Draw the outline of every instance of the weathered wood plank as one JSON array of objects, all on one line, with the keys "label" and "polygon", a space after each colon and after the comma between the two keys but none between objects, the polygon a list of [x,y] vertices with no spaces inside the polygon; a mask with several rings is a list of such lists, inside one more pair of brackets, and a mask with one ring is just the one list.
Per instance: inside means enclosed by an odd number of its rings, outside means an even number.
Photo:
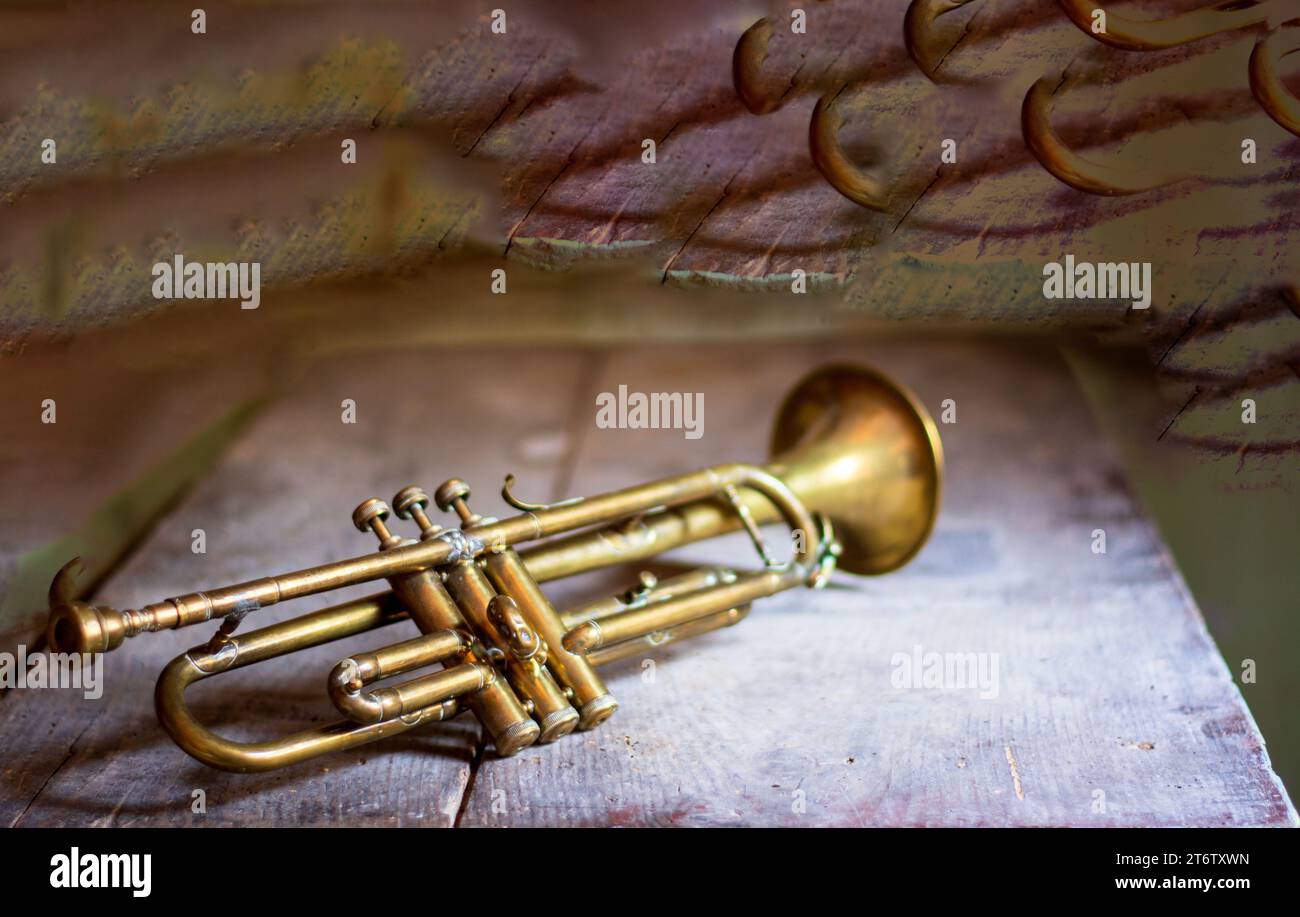
[{"label": "weathered wood plank", "polygon": [[[761,458],[771,406],[800,372],[836,356],[874,363],[913,387],[934,413],[946,397],[957,403],[957,423],[942,425],[949,469],[943,511],[933,541],[905,571],[878,579],[842,577],[821,593],[788,593],[767,601],[737,628],[652,653],[653,682],[636,658],[611,671],[609,683],[623,707],[601,728],[507,760],[484,760],[461,822],[468,825],[823,824],[880,825],[1147,825],[1296,824],[1296,815],[1272,769],[1250,714],[1150,523],[1138,509],[1063,364],[1051,351],[988,345],[893,345],[619,351],[588,388],[587,401],[624,383],[632,390],[704,392],[706,435],[690,442],[677,431],[588,431],[574,476],[574,491],[592,492],[715,461]],[[920,652],[996,654],[998,696],[982,698],[977,690],[899,688],[892,680],[895,654]],[[752,564],[752,548],[735,537],[675,552],[679,562]],[[1106,531],[1107,553],[1092,553],[1095,529]],[[572,600],[578,588],[568,583],[555,593]]]},{"label": "weathered wood plank", "polygon": [[[1185,578],[1230,669],[1241,674],[1238,684],[1264,737],[1276,771],[1289,787],[1295,785],[1300,747],[1291,700],[1300,690],[1300,670],[1291,664],[1290,648],[1300,643],[1300,619],[1293,614],[1296,594],[1300,594],[1300,566],[1296,566],[1296,519],[1300,512],[1300,451],[1259,448],[1296,425],[1294,395],[1290,405],[1272,393],[1256,392],[1256,423],[1242,424],[1242,406],[1230,415],[1208,393],[1196,398],[1197,383],[1185,382],[1180,396],[1169,403],[1141,392],[1150,388],[1150,372],[1136,356],[1126,365],[1097,348],[1090,350],[1072,344],[1067,350],[1071,365],[1107,436],[1121,454],[1130,482],[1154,520]],[[1214,437],[1225,446],[1235,437],[1235,449],[1190,448],[1179,431],[1185,416],[1199,413],[1202,398],[1222,416]],[[1269,673],[1250,682],[1246,675]]]},{"label": "weathered wood plank", "polygon": [[83,557],[82,586],[89,587],[104,576],[188,484],[197,479],[254,412],[269,383],[262,356],[241,352],[202,367],[168,365],[140,346],[124,359],[120,349],[89,346],[41,348],[17,357],[0,359],[0,495],[0,651],[12,652],[18,644],[33,646],[43,632],[47,590],[54,573],[73,556]]},{"label": "weathered wood plank", "polygon": [[[469,473],[476,483],[515,469],[525,493],[589,493],[724,459],[758,458],[772,402],[800,371],[835,355],[876,362],[915,386],[933,410],[945,396],[958,400],[958,424],[944,426],[951,481],[936,539],[908,570],[876,581],[846,581],[823,593],[782,596],[765,603],[743,626],[657,654],[654,683],[643,682],[637,659],[610,672],[623,708],[605,727],[504,762],[489,756],[479,768],[465,823],[964,823],[1060,824],[1279,823],[1293,818],[1247,711],[1148,524],[1136,511],[1059,362],[1012,347],[891,345],[856,348],[679,348],[620,353],[599,373],[585,376],[582,357],[510,358],[511,388],[457,387],[454,381],[501,354],[470,353],[447,359],[409,352],[387,362],[335,361],[277,406],[158,532],[107,590],[124,605],[209,582],[237,579],[356,551],[345,515],[364,490],[384,493],[422,474]],[[461,722],[276,776],[231,778],[190,762],[157,730],[148,700],[150,685],[165,658],[196,641],[191,633],[137,640],[109,658],[106,700],[92,703],[61,692],[10,693],[0,705],[5,743],[31,752],[5,772],[2,811],[7,824],[449,823],[471,770],[477,730]],[[344,646],[276,667],[232,675],[224,692],[200,694],[199,709],[231,730],[255,717],[267,731],[332,715],[317,688],[321,674]],[[676,431],[608,431],[589,428],[594,394],[621,383],[635,389],[704,391],[707,434],[692,442]],[[891,657],[919,645],[926,651],[998,653],[1001,677],[999,698],[893,688]],[[432,422],[417,399],[385,400],[393,379],[437,378],[438,413]],[[735,538],[678,552],[682,562],[748,562],[748,545]],[[340,397],[357,398],[361,424],[334,429]],[[189,531],[210,518],[208,557],[189,553]],[[552,590],[562,602],[590,592],[590,584],[565,583]],[[581,444],[578,467],[556,478],[557,462]],[[208,791],[208,815],[189,812],[191,791]],[[1107,555],[1089,550],[1094,527],[1108,531]],[[331,506],[344,523],[321,529],[317,514]],[[515,397],[520,386],[539,395],[524,409]],[[1093,812],[1094,790],[1106,792],[1107,811]],[[487,493],[474,499],[487,512],[501,509]],[[495,450],[488,429],[512,430]]]},{"label": "weathered wood plank", "polygon": [[[117,66],[119,49],[101,42],[109,13],[77,12],[76,27],[54,33],[0,71],[13,114],[3,136],[9,193],[93,179],[115,192],[175,194],[174,182],[193,192],[199,174],[249,186],[256,171],[273,184],[289,173],[317,179],[285,185],[298,199],[287,215],[235,196],[237,214],[204,234],[151,213],[135,239],[113,248],[71,234],[63,211],[25,210],[3,299],[23,305],[17,335],[155,307],[136,272],[113,269],[151,256],[144,239],[167,239],[264,260],[268,285],[295,284],[320,275],[396,270],[465,239],[505,248],[514,257],[556,267],[633,253],[653,260],[657,280],[752,289],[786,288],[795,268],[824,284],[843,285],[844,306],[873,315],[1114,323],[1123,311],[1095,303],[1046,302],[1038,294],[1042,262],[1056,257],[1150,259],[1156,264],[1157,302],[1132,331],[1162,352],[1201,302],[1247,302],[1297,275],[1294,208],[1287,205],[1297,141],[1260,112],[1246,88],[1244,67],[1257,32],[1246,30],[1159,54],[1122,54],[1096,44],[1049,5],[1027,0],[983,0],[941,24],[956,45],[943,61],[940,86],[927,81],[902,51],[902,0],[812,6],[806,36],[777,28],[763,66],[764,87],[787,101],[774,115],[750,115],[730,89],[730,53],[749,22],[728,5],[675,5],[642,23],[629,16],[596,20],[532,4],[513,9],[511,32],[494,37],[481,16],[462,4],[412,17],[407,4],[219,8],[209,35],[175,50],[174,22],[113,10],[132,23],[130,50],[169,48],[135,69]],[[1039,168],[1020,140],[1018,109],[1030,82],[1069,63],[1073,81],[1059,93],[1057,126],[1068,140],[1104,159],[1190,165],[1200,178],[1127,199],[1101,199],[1067,189]],[[853,157],[869,163],[872,148],[895,186],[898,206],[878,215],[845,201],[811,166],[806,123],[815,95],[846,84],[844,143]],[[369,127],[423,136],[430,148],[390,167],[391,182],[360,196],[330,194],[327,219],[312,219],[321,182],[338,182],[337,136]],[[484,237],[444,223],[436,189],[420,182],[434,160],[441,175],[463,156],[501,170],[499,180],[456,208],[488,215]],[[355,241],[384,229],[383,209],[400,199],[442,215],[424,225],[415,220],[394,250],[360,258]],[[58,167],[37,167],[28,152],[46,131],[78,137]],[[40,294],[46,276],[99,293],[78,308]],[[959,140],[958,164],[939,164],[938,143]],[[627,63],[610,67],[592,48],[627,49]],[[1240,138],[1259,143],[1259,164],[1240,163]],[[641,163],[641,142],[648,137],[660,145],[656,164]],[[96,172],[111,159],[132,179]]]},{"label": "weathered wood plank", "polygon": [[272,290],[325,276],[376,273],[414,260],[424,264],[443,249],[476,237],[475,187],[486,187],[480,172],[417,137],[394,132],[357,134],[357,164],[340,163],[341,134],[310,139],[274,157],[256,157],[224,163],[221,182],[210,182],[211,163],[185,160],[154,170],[125,196],[115,184],[76,182],[32,192],[11,207],[0,237],[10,262],[2,276],[5,321],[28,329],[49,323],[81,329],[115,318],[140,317],[174,308],[183,300],[154,299],[152,265],[183,254],[190,261],[253,261],[259,264],[263,306],[273,304]]},{"label": "weathered wood plank", "polygon": [[[481,487],[473,503],[487,513],[503,510],[494,490],[507,470],[519,472],[542,491],[549,491],[570,448],[566,424],[585,357],[573,351],[550,351],[500,372],[502,353],[409,352],[359,359],[348,355],[321,362],[264,413],[194,493],[171,513],[102,591],[102,598],[125,608],[191,590],[364,553],[374,542],[351,527],[350,510],[367,496],[387,497],[410,482],[433,488],[445,477],[461,475]],[[282,772],[252,776],[225,775],[190,760],[160,731],[152,709],[152,684],[167,660],[211,635],[200,628],[137,638],[106,658],[104,698],[91,701],[72,691],[10,692],[0,704],[0,729],[6,747],[26,750],[7,759],[0,794],[0,823],[28,825],[87,824],[156,824],[447,825],[453,823],[478,745],[478,726],[466,718]],[[414,634],[409,623],[236,673],[192,692],[197,715],[235,736],[266,736],[338,718],[324,694],[324,676],[337,658]],[[336,593],[254,615],[263,625],[340,599]],[[356,424],[341,422],[341,400],[356,401]],[[192,531],[206,530],[207,554],[192,553]],[[207,814],[191,812],[192,792],[206,791]]]},{"label": "weathered wood plank", "polygon": [[[191,9],[180,4],[122,3],[109,8],[64,5],[44,12],[45,29],[6,53],[0,64],[0,109],[7,115],[0,141],[0,182],[5,198],[77,176],[144,173],[162,161],[208,156],[244,145],[257,149],[276,148],[301,138],[344,130],[365,132],[401,89],[415,63],[428,48],[445,46],[475,19],[472,3],[439,3],[436,10],[407,2],[242,4],[217,1],[206,6],[207,30],[202,36],[191,33]],[[58,168],[41,162],[38,143],[46,136],[57,140]],[[4,9],[0,21],[21,26],[38,17],[30,10]]]}]

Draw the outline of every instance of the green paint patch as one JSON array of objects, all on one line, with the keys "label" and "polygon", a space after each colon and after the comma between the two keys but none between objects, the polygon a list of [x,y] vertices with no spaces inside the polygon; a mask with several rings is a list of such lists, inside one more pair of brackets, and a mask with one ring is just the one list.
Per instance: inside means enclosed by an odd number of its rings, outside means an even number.
[{"label": "green paint patch", "polygon": [[[654,240],[618,240],[606,242],[596,242],[549,237],[516,237],[510,239],[510,250],[512,259],[529,266],[552,271],[568,270],[584,262],[618,261],[642,258],[658,243]],[[658,274],[647,260],[644,271],[647,277]]]},{"label": "green paint patch", "polygon": [[[693,270],[669,270],[665,277],[666,282],[682,286],[699,286],[750,291],[776,291],[790,292],[794,277],[791,273],[772,274],[757,276],[744,276],[724,272]],[[813,272],[806,275],[807,292],[823,292],[844,287],[848,278],[829,272]]]}]

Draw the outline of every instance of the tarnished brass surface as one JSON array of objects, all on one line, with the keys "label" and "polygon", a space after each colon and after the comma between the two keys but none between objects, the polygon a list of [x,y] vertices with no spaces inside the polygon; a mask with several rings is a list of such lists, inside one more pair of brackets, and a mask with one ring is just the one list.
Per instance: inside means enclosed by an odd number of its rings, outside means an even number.
[{"label": "tarnished brass surface", "polygon": [[[1058,0],[1065,14],[1079,29],[1101,43],[1127,51],[1157,51],[1192,43],[1218,34],[1267,24],[1296,9],[1296,0],[1225,0],[1163,19],[1137,20],[1114,14],[1095,0]],[[1188,175],[1153,169],[1129,169],[1088,160],[1069,149],[1051,127],[1049,112],[1054,80],[1042,79],[1029,88],[1022,107],[1022,129],[1025,142],[1040,163],[1055,177],[1078,190],[1101,195],[1126,195],[1147,191],[1185,179]],[[1249,79],[1253,95],[1271,118],[1293,133],[1300,134],[1300,103],[1284,84],[1279,73],[1281,59],[1300,48],[1296,35],[1300,20],[1292,20],[1274,27],[1256,46],[1250,60]],[[923,5],[929,0],[916,0]]]},{"label": "tarnished brass surface", "polygon": [[1082,191],[1105,196],[1120,196],[1140,193],[1171,184],[1189,176],[1166,169],[1126,167],[1101,162],[1082,156],[1070,149],[1051,126],[1050,115],[1054,87],[1060,86],[1060,79],[1044,78],[1035,82],[1027,93],[1022,106],[1022,133],[1027,146],[1047,171],[1060,181]]},{"label": "tarnished brass surface", "polygon": [[757,21],[743,33],[734,50],[732,64],[734,85],[738,96],[749,111],[757,115],[767,114],[778,109],[782,100],[771,98],[763,94],[758,87],[762,65],[768,55],[768,46],[773,34],[772,24],[766,17]]},{"label": "tarnished brass surface", "polygon": [[889,188],[887,182],[857,165],[846,154],[839,140],[839,131],[844,120],[836,104],[840,91],[832,91],[822,96],[816,104],[810,121],[809,134],[810,154],[813,162],[826,180],[845,197],[860,205],[874,210],[885,211],[889,210]]},{"label": "tarnished brass surface", "polygon": [[[324,565],[178,597],[124,612],[71,599],[75,560],[58,573],[51,587],[48,639],[55,651],[104,652],[140,633],[223,619],[213,638],[169,663],[156,686],[156,706],[161,725],[186,752],[210,766],[241,772],[269,770],[372,741],[471,709],[502,756],[603,722],[618,706],[595,667],[668,642],[729,626],[748,614],[752,601],[798,586],[823,586],[837,565],[859,575],[889,572],[909,560],[929,536],[941,495],[942,453],[936,427],[915,398],[874,371],[840,364],[813,372],[788,394],[777,415],[769,465],[723,464],[596,496],[531,507],[508,520],[486,519],[469,509],[469,487],[457,478],[443,483],[434,494],[439,509],[456,512],[461,526],[444,530],[427,517],[428,496],[413,485],[392,500],[400,517],[417,523],[420,541],[402,538],[387,529],[388,505],[369,498],[353,512],[354,525],[377,536],[380,551]],[[343,659],[328,673],[327,692],[346,719],[265,742],[238,742],[216,735],[194,717],[183,700],[187,686],[214,675],[379,628],[410,617],[423,634]],[[744,528],[753,540],[763,568],[755,573],[704,567],[659,583],[646,572],[628,592],[565,612],[554,609],[539,583],[653,556],[675,547]],[[380,579],[386,579],[392,591],[340,604],[251,632],[235,634],[242,617],[272,603]],[[791,530],[792,552],[769,549],[758,527],[781,522]],[[435,665],[444,667],[386,687],[374,683]],[[549,539],[517,552],[514,546]]]},{"label": "tarnished brass surface", "polygon": [[1281,61],[1285,57],[1300,52],[1300,17],[1281,24],[1258,43],[1252,53],[1249,69],[1251,89],[1258,102],[1277,123],[1295,135],[1300,136],[1300,99],[1289,91],[1280,74]]},{"label": "tarnished brass surface", "polygon": [[[1123,50],[1144,51],[1171,48],[1218,34],[1267,22],[1271,16],[1282,14],[1295,0],[1225,0],[1163,19],[1139,20],[1112,13],[1099,0],[1057,0],[1067,16],[1080,30],[1098,41]],[[1099,14],[1104,14],[1104,30],[1100,25]]]},{"label": "tarnished brass surface", "polygon": [[943,57],[930,39],[930,34],[938,17],[966,6],[971,0],[912,0],[904,16],[904,41],[909,54],[926,76],[933,80]]},{"label": "tarnished brass surface", "polygon": [[807,504],[830,514],[841,549],[837,567],[859,575],[876,575],[891,572],[910,560],[930,536],[940,500],[943,471],[942,444],[933,420],[916,398],[881,374],[852,365],[836,364],[813,371],[787,394],[774,421],[769,442],[770,470]]}]

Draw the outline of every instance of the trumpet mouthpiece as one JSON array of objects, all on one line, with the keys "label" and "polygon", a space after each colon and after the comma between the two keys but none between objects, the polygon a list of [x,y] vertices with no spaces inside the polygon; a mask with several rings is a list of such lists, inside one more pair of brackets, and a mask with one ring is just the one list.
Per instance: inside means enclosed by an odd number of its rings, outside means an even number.
[{"label": "trumpet mouthpiece", "polygon": [[103,653],[120,646],[126,635],[126,616],[111,607],[97,607],[75,600],[52,608],[47,627],[47,645],[52,652],[69,653]]},{"label": "trumpet mouthpiece", "polygon": [[113,608],[105,606],[95,607],[78,599],[77,581],[81,570],[81,561],[78,556],[66,563],[56,574],[49,589],[48,598],[51,611],[46,631],[48,649],[53,652],[97,653],[106,652],[119,646],[127,635],[126,616]]}]

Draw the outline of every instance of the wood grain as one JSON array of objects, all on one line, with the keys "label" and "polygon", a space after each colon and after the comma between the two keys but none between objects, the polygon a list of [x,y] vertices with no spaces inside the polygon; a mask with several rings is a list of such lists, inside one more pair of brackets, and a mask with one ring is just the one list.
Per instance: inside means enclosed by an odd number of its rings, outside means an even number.
[{"label": "wood grain", "polygon": [[123,348],[63,345],[24,354],[4,366],[4,397],[0,402],[0,533],[0,651],[12,652],[19,643],[34,647],[43,634],[48,587],[56,571],[75,555],[84,559],[80,586],[88,589],[108,573],[239,432],[267,394],[270,382],[263,354],[235,353],[214,364],[176,366],[136,345],[126,357]]},{"label": "wood grain", "polygon": [[[792,378],[825,359],[844,357],[878,364],[912,385],[933,412],[946,397],[957,401],[957,423],[943,426],[949,474],[943,513],[932,542],[904,572],[870,581],[844,576],[822,593],[786,593],[763,604],[739,627],[653,654],[655,681],[646,683],[643,659],[628,660],[608,681],[623,707],[602,729],[507,761],[484,760],[461,824],[662,825],[1144,825],[1295,824],[1296,817],[1229,674],[1157,536],[1134,502],[1062,363],[1049,352],[953,345],[616,352],[591,389],[704,391],[708,428],[702,440],[687,442],[675,431],[591,431],[574,475],[584,489],[611,487],[662,473],[683,464],[761,457],[770,407]],[[925,652],[994,653],[1001,660],[998,698],[982,700],[975,691],[898,690],[891,682],[892,657],[920,646]],[[748,544],[736,538],[675,552],[677,562],[752,564]],[[1107,531],[1107,554],[1092,554],[1093,529]]]},{"label": "wood grain", "polygon": [[[952,42],[935,85],[907,59],[900,32],[905,0],[867,0],[811,6],[806,36],[778,27],[763,67],[765,85],[785,102],[773,115],[750,115],[731,88],[730,57],[751,19],[728,4],[677,4],[642,23],[629,16],[593,25],[561,6],[518,4],[509,33],[495,37],[473,4],[278,4],[213,7],[210,35],[189,36],[183,8],[163,17],[123,4],[110,15],[81,8],[0,68],[9,118],[0,126],[1,182],[13,209],[5,244],[14,254],[0,281],[9,341],[155,310],[141,272],[163,248],[261,260],[272,291],[322,277],[397,272],[480,245],[551,270],[630,256],[653,263],[650,279],[690,287],[788,291],[793,270],[838,293],[838,307],[891,318],[1111,324],[1125,317],[1134,336],[1162,353],[1191,317],[1270,296],[1300,276],[1293,193],[1298,142],[1261,112],[1246,88],[1245,63],[1258,31],[1245,30],[1161,53],[1125,54],[1092,42],[1051,5],[1031,0],[985,0],[940,21],[939,40]],[[1197,176],[1166,189],[1123,199],[1098,198],[1064,187],[1039,166],[1020,140],[1019,105],[1032,81],[1065,68],[1071,77],[1058,94],[1056,126],[1077,147],[1107,161],[1170,161]],[[824,181],[807,156],[807,123],[816,96],[841,87],[847,118],[842,138],[854,160],[880,167],[895,189],[896,205],[882,215],[854,206]],[[1146,316],[1109,303],[1046,301],[1040,296],[1042,264],[1068,252],[1083,260],[1154,262],[1158,297]],[[57,168],[40,166],[33,152],[42,137],[56,135],[68,144]],[[357,136],[363,152],[354,173],[340,174],[338,139]],[[1240,163],[1241,138],[1259,143],[1258,165]],[[958,163],[939,163],[939,143],[958,140]],[[627,54],[613,66],[592,50],[603,45]],[[658,144],[654,165],[639,158],[645,138]],[[169,212],[167,203],[193,196],[198,206]],[[462,180],[466,167],[479,167],[484,182]],[[1288,324],[1283,333],[1293,347],[1300,330]],[[125,49],[103,38],[128,33]],[[374,167],[385,180],[361,180]]]},{"label": "wood grain", "polygon": [[[124,608],[197,587],[246,580],[278,568],[300,567],[372,550],[374,540],[357,532],[349,520],[352,507],[370,495],[388,498],[401,487],[417,481],[430,489],[454,473],[483,482],[482,510],[501,510],[491,485],[513,469],[546,489],[566,455],[566,424],[583,359],[520,362],[508,377],[478,372],[483,353],[409,353],[383,359],[326,361],[263,415],[211,476],[164,521],[104,589]],[[8,692],[0,706],[4,747],[28,751],[6,757],[0,795],[0,824],[189,825],[278,824],[319,825],[451,825],[478,746],[478,726],[468,718],[292,770],[259,776],[236,776],[209,769],[187,758],[158,727],[152,709],[153,682],[167,660],[211,635],[201,628],[153,635],[107,657],[104,697],[89,701],[74,691]],[[268,736],[339,718],[324,695],[325,675],[338,658],[415,634],[412,624],[403,625],[239,672],[191,692],[195,713],[219,731],[242,737]],[[269,610],[264,624],[328,602],[305,602]],[[207,554],[191,553],[191,531],[200,527],[207,531]],[[340,401],[355,400],[357,423],[341,423]],[[191,812],[192,792],[207,793],[207,815]],[[520,388],[538,394],[534,403],[517,399]]]},{"label": "wood grain", "polygon": [[[760,460],[772,405],[799,373],[832,358],[876,364],[911,386],[935,414],[946,397],[957,401],[957,423],[942,425],[949,475],[940,525],[926,550],[903,572],[869,581],[840,575],[827,591],[786,593],[760,605],[743,625],[650,655],[652,682],[641,659],[629,659],[606,673],[622,708],[604,727],[504,760],[482,755],[475,726],[463,720],[278,774],[231,778],[191,762],[156,728],[148,698],[162,662],[196,641],[193,632],[143,638],[108,657],[105,698],[93,703],[64,692],[9,692],[0,703],[0,737],[25,755],[6,760],[0,814],[6,824],[923,825],[1284,825],[1297,819],[1227,667],[1055,351],[1022,343],[894,342],[856,345],[720,346],[594,350],[428,351],[324,360],[266,414],[102,591],[123,606],[205,584],[241,579],[365,550],[346,515],[362,497],[458,473],[474,484],[479,511],[501,513],[492,488],[506,469],[519,474],[519,494],[541,500],[590,493],[721,460]],[[230,730],[272,731],[333,716],[320,689],[326,667],[343,652],[396,637],[395,631],[223,678],[195,697],[202,715]],[[596,394],[618,387],[704,393],[705,435],[690,441],[678,430],[600,430],[592,426]],[[899,688],[891,681],[894,655],[924,652],[991,653],[999,659],[998,696],[982,699],[977,691]],[[748,542],[734,537],[678,551],[650,566],[664,573],[683,563],[753,564]],[[631,581],[629,569],[547,589],[563,605]],[[360,421],[353,429],[338,423],[338,401],[355,397]],[[189,531],[207,525],[209,555],[190,554]],[[208,814],[191,813],[191,792],[206,789]],[[1106,531],[1107,553],[1090,550],[1098,527]]]}]

